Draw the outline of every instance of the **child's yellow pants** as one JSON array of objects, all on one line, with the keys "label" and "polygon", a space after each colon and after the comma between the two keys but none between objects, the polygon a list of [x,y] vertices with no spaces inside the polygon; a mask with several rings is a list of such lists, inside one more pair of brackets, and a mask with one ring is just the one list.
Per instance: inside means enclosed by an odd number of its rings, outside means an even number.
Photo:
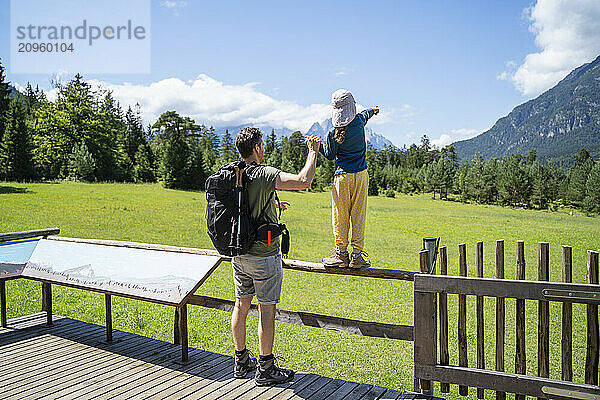
[{"label": "child's yellow pants", "polygon": [[356,173],[347,173],[334,176],[332,191],[332,221],[336,247],[341,248],[347,248],[349,241],[349,236],[350,226],[352,226],[352,235],[351,244],[354,251],[362,251],[364,247],[364,238],[366,219],[366,212],[369,178],[367,169]]}]

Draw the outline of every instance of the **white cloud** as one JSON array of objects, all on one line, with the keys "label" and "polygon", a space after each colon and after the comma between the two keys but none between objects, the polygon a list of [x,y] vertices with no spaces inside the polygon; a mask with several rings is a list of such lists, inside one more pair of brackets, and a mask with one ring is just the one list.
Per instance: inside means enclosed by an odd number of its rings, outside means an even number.
[{"label": "white cloud", "polygon": [[166,9],[172,10],[173,14],[176,16],[180,15],[179,14],[179,10],[186,7],[188,3],[185,1],[179,0],[181,1],[171,0],[166,0],[161,3],[161,7],[168,8]]},{"label": "white cloud", "polygon": [[573,69],[596,58],[600,53],[600,0],[538,0],[534,6],[523,10],[530,24],[529,29],[535,36],[535,43],[542,51],[528,54],[523,62],[518,68],[514,62],[507,63],[506,70],[499,74],[496,78],[510,82],[523,94],[529,96],[535,96],[552,87],[567,75]]},{"label": "white cloud", "polygon": [[338,77],[343,77],[341,76],[347,75],[347,72],[343,71],[338,71],[333,74]]},{"label": "white cloud", "polygon": [[441,148],[454,142],[461,140],[465,140],[476,136],[483,131],[477,129],[463,128],[458,129],[452,129],[449,134],[443,134],[437,139],[432,139],[431,143],[439,148]]},{"label": "white cloud", "polygon": [[446,134],[442,134],[438,139],[431,140],[431,144],[439,148],[445,147],[445,146],[450,144],[454,141],[450,136]]},{"label": "white cloud", "polygon": [[467,139],[478,135],[478,134],[482,132],[476,129],[461,128],[459,129],[452,129],[451,132],[452,136],[456,137],[460,137],[460,140]]},{"label": "white cloud", "polygon": [[306,131],[316,121],[321,121],[329,118],[331,112],[329,104],[312,104],[305,106],[289,101],[277,100],[257,90],[256,83],[241,85],[227,85],[201,73],[195,80],[185,82],[177,78],[170,78],[144,85],[122,84],[113,84],[96,80],[87,81],[96,86],[112,91],[114,96],[124,108],[140,103],[144,123],[152,123],[165,111],[174,110],[182,115],[192,117],[196,122],[217,127],[223,126],[249,124],[258,126],[267,125],[277,128],[285,127],[294,130]]},{"label": "white cloud", "polygon": [[[276,99],[258,90],[259,82],[251,82],[239,85],[228,85],[202,73],[195,79],[186,81],[176,78],[169,78],[147,84],[133,84],[129,83],[115,84],[98,80],[87,80],[93,87],[110,91],[123,108],[139,103],[145,124],[154,123],[164,111],[174,110],[184,116],[190,117],[198,123],[216,127],[244,125],[267,126],[297,130],[304,132],[310,128],[314,122],[321,122],[331,117],[331,106],[327,104],[319,104],[301,105],[296,102]],[[385,126],[387,124],[400,121],[405,122],[416,112],[414,107],[408,104],[402,104],[398,109],[385,107],[380,109],[380,113],[376,117],[369,120],[369,125]],[[56,101],[58,89],[51,89],[45,93],[49,100]],[[366,109],[362,104],[357,103],[357,112]],[[279,87],[268,90],[276,94],[280,93]]]}]

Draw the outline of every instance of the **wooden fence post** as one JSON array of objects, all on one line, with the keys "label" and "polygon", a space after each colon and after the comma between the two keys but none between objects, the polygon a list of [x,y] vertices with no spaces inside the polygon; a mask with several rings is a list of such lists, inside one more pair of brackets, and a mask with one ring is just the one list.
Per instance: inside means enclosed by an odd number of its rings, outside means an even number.
[{"label": "wooden fence post", "polygon": [[[439,293],[439,305],[440,345],[440,365],[449,365],[448,334],[448,318],[447,297],[447,293]],[[447,275],[447,248],[444,246],[439,248],[440,275]],[[441,393],[448,393],[450,390],[450,384],[443,382],[439,384]]]},{"label": "wooden fence post", "polygon": [[[419,292],[415,291],[414,296],[414,365],[418,364],[430,366],[436,365],[437,357],[437,333],[436,294]],[[429,274],[429,268],[428,251],[423,250],[419,253],[420,265],[420,271],[424,274]],[[420,388],[423,393],[432,394],[433,392],[431,381],[422,379],[420,382]]]},{"label": "wooden fence post", "polygon": [[5,279],[0,279],[0,315],[1,325],[2,329],[7,327],[7,323],[6,294]]},{"label": "wooden fence post", "polygon": [[188,362],[188,336],[187,313],[187,304],[183,304],[179,309],[179,329],[181,345],[182,355],[182,362]]},{"label": "wooden fence post", "polygon": [[[587,336],[588,340],[587,345],[585,376],[585,384],[598,385],[599,339],[598,310],[598,304],[589,304],[587,307]],[[592,251],[588,251],[587,256],[587,282],[590,284],[598,284],[599,275],[598,264],[598,252]]]},{"label": "wooden fence post", "polygon": [[[540,377],[549,378],[549,373],[549,301],[538,301],[538,376]],[[549,243],[545,242],[539,242],[538,259],[538,281],[549,281]],[[541,397],[538,397],[538,399],[545,399]]]},{"label": "wooden fence post", "polygon": [[174,344],[177,345],[181,344],[180,338],[179,321],[179,308],[175,306],[174,317]]},{"label": "wooden fence post", "polygon": [[[485,369],[485,357],[484,334],[484,296],[476,296],[477,338],[477,369]],[[476,245],[476,273],[478,278],[483,278],[483,241],[478,241]],[[485,395],[485,390],[477,387],[477,396],[479,399],[483,399]]]},{"label": "wooden fence post", "polygon": [[[525,327],[525,299],[516,299],[516,343],[515,366],[515,373],[524,375],[526,374]],[[525,267],[524,246],[524,242],[521,240],[517,242],[517,280],[525,280]],[[515,400],[525,400],[525,396],[523,395],[515,394]]]},{"label": "wooden fence post", "polygon": [[51,284],[46,282],[42,282],[42,311],[46,311],[47,315],[47,325],[52,325],[52,289]]},{"label": "wooden fence post", "polygon": [[[466,317],[466,295],[462,294],[459,294],[459,300],[458,305],[459,309],[458,322],[458,334],[459,356],[459,366],[464,367],[468,367],[467,344]],[[459,276],[467,276],[466,249],[466,244],[459,244]],[[468,396],[468,386],[459,385],[459,394],[463,396]]]},{"label": "wooden fence post", "polygon": [[[572,362],[572,303],[568,302],[562,302],[562,339],[561,343],[562,357],[562,367],[561,378],[565,381],[572,381],[573,377]],[[566,283],[572,283],[572,248],[569,246],[562,246],[563,281]]]},{"label": "wooden fence post", "polygon": [[109,294],[105,294],[105,307],[106,329],[106,341],[109,343],[113,342],[112,341],[112,312],[111,295]]},{"label": "wooden fence post", "polygon": [[[505,334],[505,298],[497,297],[496,302],[496,371],[504,372],[504,356]],[[504,279],[504,240],[496,240],[496,278],[500,279]],[[497,391],[496,396],[496,400],[506,400],[506,393]]]}]

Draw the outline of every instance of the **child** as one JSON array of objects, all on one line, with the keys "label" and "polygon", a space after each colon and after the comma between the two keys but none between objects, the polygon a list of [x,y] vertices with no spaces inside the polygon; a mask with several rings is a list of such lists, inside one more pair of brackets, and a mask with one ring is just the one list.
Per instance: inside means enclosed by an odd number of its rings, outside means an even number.
[{"label": "child", "polygon": [[[323,258],[322,263],[327,266],[358,268],[369,267],[371,263],[363,257],[368,255],[363,251],[369,176],[367,172],[365,125],[373,115],[378,115],[378,107],[367,109],[357,115],[354,97],[348,90],[339,89],[332,94],[332,123],[334,128],[328,134],[326,140],[321,144],[320,151],[325,157],[331,160],[335,160],[335,175],[332,190],[332,221],[336,247],[334,252],[331,256]],[[353,250],[351,257],[347,251],[350,226],[352,226],[352,238],[351,243]]]}]

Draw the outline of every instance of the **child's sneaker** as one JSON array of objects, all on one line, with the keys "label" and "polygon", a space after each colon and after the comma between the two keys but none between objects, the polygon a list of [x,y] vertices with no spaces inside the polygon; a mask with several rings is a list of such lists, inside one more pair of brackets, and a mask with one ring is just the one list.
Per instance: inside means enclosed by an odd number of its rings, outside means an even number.
[{"label": "child's sneaker", "polygon": [[349,266],[350,261],[348,252],[342,253],[334,249],[333,255],[329,256],[322,259],[322,263],[327,267],[340,267],[345,268]]},{"label": "child's sneaker", "polygon": [[237,355],[235,356],[234,375],[235,378],[246,378],[247,374],[257,369],[257,362],[256,358],[251,358],[248,350],[247,350],[242,356],[238,357]]},{"label": "child's sneaker", "polygon": [[264,363],[260,362],[255,374],[255,382],[257,386],[267,386],[289,382],[293,380],[295,371],[277,366],[274,358]]},{"label": "child's sneaker", "polygon": [[362,251],[358,253],[353,252],[351,258],[349,265],[350,268],[358,269],[363,268],[367,268],[371,266],[370,262],[362,256],[368,257],[367,253],[363,251]]}]

